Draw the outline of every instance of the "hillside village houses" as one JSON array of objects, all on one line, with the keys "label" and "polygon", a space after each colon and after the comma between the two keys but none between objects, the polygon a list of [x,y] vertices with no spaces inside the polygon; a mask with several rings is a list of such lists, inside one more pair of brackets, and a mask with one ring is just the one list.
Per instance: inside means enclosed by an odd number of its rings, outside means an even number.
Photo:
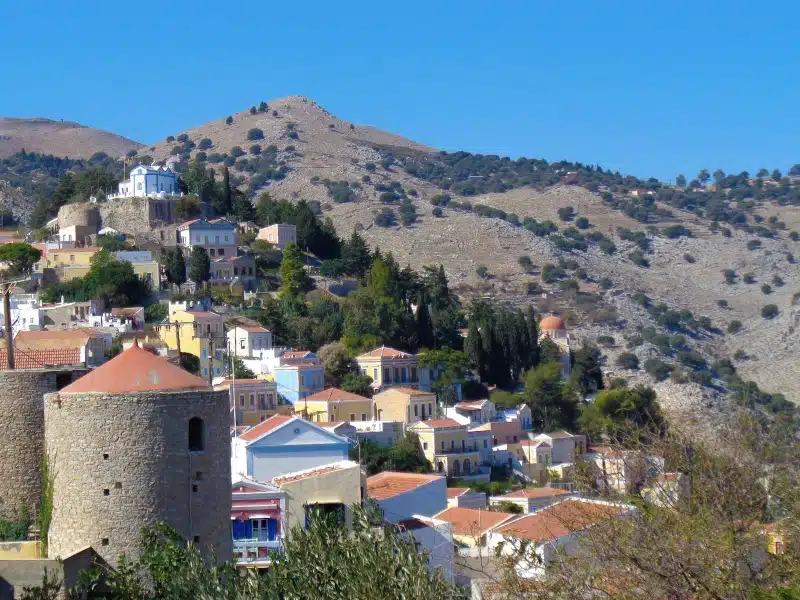
[{"label": "hillside village houses", "polygon": [[290,242],[296,243],[297,239],[296,226],[289,224],[275,224],[262,228],[258,231],[257,238],[270,243],[281,250]]}]

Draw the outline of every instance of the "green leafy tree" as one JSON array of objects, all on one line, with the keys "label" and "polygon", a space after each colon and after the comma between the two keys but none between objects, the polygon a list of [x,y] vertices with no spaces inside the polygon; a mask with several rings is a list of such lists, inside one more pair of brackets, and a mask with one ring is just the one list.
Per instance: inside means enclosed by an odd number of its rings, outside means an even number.
[{"label": "green leafy tree", "polygon": [[591,439],[598,439],[602,434],[617,439],[632,432],[642,430],[649,432],[662,431],[665,422],[653,389],[639,386],[635,388],[619,388],[601,391],[595,397],[594,401],[583,406],[579,421],[582,430],[587,432]]},{"label": "green leafy tree", "polygon": [[676,178],[676,184],[678,187],[685,188],[687,183],[687,179],[686,178],[683,174],[679,174]]},{"label": "green leafy tree", "polygon": [[190,261],[189,274],[189,278],[199,286],[210,279],[210,259],[206,250],[200,246],[195,246],[192,250]]},{"label": "green leafy tree", "polygon": [[112,234],[105,234],[98,237],[97,245],[101,248],[110,252],[124,251],[127,247],[125,241],[117,236]]},{"label": "green leafy tree", "polygon": [[436,378],[431,387],[437,396],[437,402],[446,406],[454,405],[457,401],[457,387],[464,381],[469,365],[469,360],[464,352],[452,350],[448,348],[429,349],[422,352],[419,357],[419,363],[421,367],[433,369],[437,374]]},{"label": "green leafy tree", "polygon": [[182,251],[180,247],[176,246],[167,251],[165,268],[167,280],[174,285],[179,286],[186,282],[186,266]]},{"label": "green leafy tree", "polygon": [[578,415],[578,405],[573,392],[567,388],[561,376],[561,368],[559,364],[550,362],[542,364],[526,373],[524,380],[524,393],[525,401],[531,409],[533,425],[543,431],[551,431],[555,429],[573,429]]},{"label": "green leafy tree", "polygon": [[601,353],[596,347],[585,345],[574,353],[574,358],[570,375],[570,382],[581,394],[586,395],[603,388],[603,381],[601,365]]},{"label": "green leafy tree", "polygon": [[305,263],[303,255],[296,243],[290,242],[284,247],[283,254],[283,258],[280,265],[280,277],[281,283],[280,296],[283,300],[288,297],[295,297],[307,290],[310,286],[310,282],[307,274],[304,268]]},{"label": "green leafy tree", "polygon": [[345,374],[341,381],[340,389],[366,397],[371,397],[374,391],[372,387],[373,380],[369,376],[358,373],[349,372]]},{"label": "green leafy tree", "polygon": [[16,242],[9,243],[0,245],[0,261],[8,263],[6,271],[8,275],[12,277],[30,273],[34,264],[40,260],[42,254],[40,250],[26,243]]},{"label": "green leafy tree", "polygon": [[317,354],[323,366],[326,378],[334,386],[338,385],[338,382],[347,375],[350,370],[352,358],[345,345],[340,342],[331,342],[321,347]]}]

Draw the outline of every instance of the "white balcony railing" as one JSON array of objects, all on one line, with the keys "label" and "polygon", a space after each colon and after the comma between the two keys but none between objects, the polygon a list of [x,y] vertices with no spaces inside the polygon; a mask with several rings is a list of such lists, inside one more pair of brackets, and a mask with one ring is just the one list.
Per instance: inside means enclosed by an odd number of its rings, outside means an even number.
[{"label": "white balcony railing", "polygon": [[240,539],[238,540],[233,540],[233,550],[237,563],[244,563],[263,562],[269,559],[271,552],[280,550],[282,542],[279,540],[272,541],[255,539]]}]

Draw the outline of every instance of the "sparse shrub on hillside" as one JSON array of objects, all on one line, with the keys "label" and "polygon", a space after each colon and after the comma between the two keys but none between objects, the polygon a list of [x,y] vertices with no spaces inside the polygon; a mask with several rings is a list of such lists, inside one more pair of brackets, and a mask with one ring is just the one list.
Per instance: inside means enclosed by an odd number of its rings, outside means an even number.
[{"label": "sparse shrub on hillside", "polygon": [[228,116],[225,120],[225,124],[228,125],[232,124],[233,122],[233,118],[232,116]]},{"label": "sparse shrub on hillside", "polygon": [[331,130],[335,130],[335,124],[331,123],[328,125],[328,129]]},{"label": "sparse shrub on hillside", "polygon": [[776,304],[769,304],[762,307],[761,312],[761,316],[766,319],[771,319],[775,317],[779,314],[779,310]]},{"label": "sparse shrub on hillside", "polygon": [[723,299],[721,299],[717,301],[718,308],[727,309],[729,305],[727,300]]},{"label": "sparse shrub on hillside", "polygon": [[328,196],[337,203],[346,203],[356,201],[357,195],[349,185],[347,181],[341,181],[339,182],[332,182],[327,185]]},{"label": "sparse shrub on hillside", "polygon": [[677,224],[664,228],[662,231],[663,235],[670,239],[677,239],[681,237],[691,237],[692,235],[690,230],[681,225]]},{"label": "sparse shrub on hillside", "polygon": [[541,294],[544,290],[543,289],[538,282],[530,281],[523,284],[523,288],[526,294],[531,295]]},{"label": "sparse shrub on hillside", "polygon": [[409,196],[416,197],[419,195],[416,189],[409,189],[407,193],[408,193]]},{"label": "sparse shrub on hillside", "polygon": [[137,154],[137,150],[131,150],[126,153],[126,157],[131,158],[136,156]]},{"label": "sparse shrub on hillside", "polygon": [[140,164],[147,165],[151,165],[153,161],[153,160],[152,156],[148,155],[144,155],[138,158],[138,163]]},{"label": "sparse shrub on hillside", "polygon": [[763,294],[767,295],[771,294],[773,290],[771,286],[768,284],[764,284],[761,286],[761,290]]},{"label": "sparse shrub on hillside", "polygon": [[590,227],[590,223],[587,217],[582,216],[575,219],[575,225],[578,229],[582,230],[586,230]]},{"label": "sparse shrub on hillside", "polygon": [[272,116],[274,117],[278,117],[278,112],[277,110],[273,110],[272,112]]},{"label": "sparse shrub on hillside", "polygon": [[211,163],[218,163],[223,161],[224,160],[224,156],[222,154],[218,153],[212,153],[207,156],[207,161]]},{"label": "sparse shrub on hillside", "polygon": [[615,340],[613,336],[602,335],[597,337],[596,342],[598,345],[606,347],[613,347],[615,344]]},{"label": "sparse shrub on hillside", "polygon": [[791,252],[787,252],[785,256],[786,259],[788,263],[793,264],[795,263],[795,260],[794,256]]},{"label": "sparse shrub on hillside", "polygon": [[230,155],[236,158],[243,156],[245,153],[241,147],[237,145],[231,148]]},{"label": "sparse shrub on hillside", "polygon": [[432,214],[433,216],[438,218],[443,216],[443,211],[441,207],[435,206],[432,210]]},{"label": "sparse shrub on hillside", "polygon": [[677,354],[678,361],[682,364],[694,370],[702,370],[707,368],[707,362],[696,350],[689,350],[687,351],[682,351]]},{"label": "sparse shrub on hillside", "polygon": [[523,255],[518,258],[518,263],[526,272],[530,271],[533,265],[531,258],[527,255]]},{"label": "sparse shrub on hillside", "polygon": [[639,367],[639,360],[636,354],[629,352],[624,352],[617,357],[616,364],[621,368],[631,370],[637,370]]},{"label": "sparse shrub on hillside", "polygon": [[230,156],[225,156],[223,162],[223,164],[229,167],[230,167],[234,166],[236,161],[234,157]]},{"label": "sparse shrub on hillside", "polygon": [[355,125],[351,123],[349,126],[350,131],[351,130],[355,130]]},{"label": "sparse shrub on hillside", "polygon": [[479,265],[476,269],[475,271],[477,275],[483,279],[485,279],[488,275],[488,268],[484,265]]},{"label": "sparse shrub on hillside", "polygon": [[785,283],[783,279],[778,275],[774,275],[774,276],[772,280],[772,284],[777,287],[782,287]]},{"label": "sparse shrub on hillside", "polygon": [[744,360],[748,357],[746,352],[742,349],[737,349],[733,356],[734,360]]},{"label": "sparse shrub on hillside", "polygon": [[247,134],[247,139],[250,141],[254,141],[264,139],[264,135],[262,130],[258,128],[251,128]]},{"label": "sparse shrub on hillside", "polygon": [[628,254],[629,260],[638,266],[645,268],[649,268],[649,262],[644,256],[641,250],[637,249]]},{"label": "sparse shrub on hillside", "polygon": [[166,141],[168,143],[174,142],[175,141],[175,137],[170,135],[171,136],[167,136]]},{"label": "sparse shrub on hillside", "polygon": [[211,139],[207,138],[204,138],[198,143],[197,148],[200,150],[206,150],[212,147],[213,143]]},{"label": "sparse shrub on hillside", "polygon": [[261,154],[262,149],[260,145],[258,144],[254,144],[250,146],[249,151],[250,154],[256,156]]},{"label": "sparse shrub on hillside", "polygon": [[696,262],[696,260],[694,256],[688,253],[684,253],[683,257],[685,261],[686,262],[692,264]]},{"label": "sparse shrub on hillside", "polygon": [[266,102],[262,101],[261,101],[258,107],[258,111],[262,113],[267,112],[268,110],[268,106]]},{"label": "sparse shrub on hillside", "polygon": [[205,162],[207,159],[207,155],[206,153],[202,151],[198,151],[195,155],[194,159],[201,162]]},{"label": "sparse shrub on hillside", "polygon": [[743,275],[743,279],[744,283],[748,284],[752,284],[756,282],[756,279],[754,273],[750,272],[747,273]]},{"label": "sparse shrub on hillside", "polygon": [[667,378],[674,368],[673,366],[662,361],[656,358],[650,358],[645,361],[644,366],[645,371],[658,381],[662,381]]},{"label": "sparse shrub on hillside", "polygon": [[602,238],[598,244],[598,248],[605,253],[609,255],[613,255],[617,250],[616,246],[613,241],[609,238]]},{"label": "sparse shrub on hillside", "polygon": [[365,164],[365,168],[370,172],[375,172],[376,170],[376,164],[372,162],[368,162]]},{"label": "sparse shrub on hillside", "polygon": [[257,114],[257,108],[254,106],[252,106],[249,111],[251,115],[253,115]]},{"label": "sparse shrub on hillside", "polygon": [[189,139],[188,134],[184,133],[181,134],[177,136],[177,141],[181,143],[185,143]]},{"label": "sparse shrub on hillside", "polygon": [[400,212],[401,222],[403,226],[407,226],[411,225],[417,221],[416,209],[412,202],[406,197],[401,204],[400,208]]},{"label": "sparse shrub on hillside", "polygon": [[631,296],[631,299],[640,306],[644,308],[649,308],[651,304],[650,298],[645,294],[641,292],[637,292]]},{"label": "sparse shrub on hillside", "polygon": [[284,151],[288,153],[292,153],[296,151],[296,147],[293,145],[287,145],[284,149]]},{"label": "sparse shrub on hillside", "polygon": [[297,131],[293,129],[287,132],[287,137],[290,139],[294,140],[298,140],[299,139],[299,135]]},{"label": "sparse shrub on hillside", "polygon": [[800,234],[796,231],[790,231],[789,236],[790,240],[795,241],[796,241],[800,240]]},{"label": "sparse shrub on hillside", "polygon": [[727,327],[727,333],[734,334],[742,330],[743,325],[741,321],[737,320],[732,320]]},{"label": "sparse shrub on hillside", "polygon": [[752,251],[753,250],[760,249],[762,245],[762,244],[761,240],[755,239],[747,242],[747,249]]},{"label": "sparse shrub on hillside", "polygon": [[563,268],[553,264],[545,264],[542,270],[541,277],[544,282],[550,284],[554,283],[559,280],[566,277],[566,272]]},{"label": "sparse shrub on hillside", "polygon": [[396,225],[397,221],[395,212],[391,208],[385,207],[375,216],[375,224],[381,227],[391,227]]},{"label": "sparse shrub on hillside", "polygon": [[622,227],[618,227],[617,232],[621,239],[635,243],[642,250],[647,252],[650,248],[650,240],[644,231],[632,230]]},{"label": "sparse shrub on hillside", "polygon": [[381,165],[385,170],[389,171],[394,163],[394,158],[392,157],[386,157],[381,161]]},{"label": "sparse shrub on hillside", "polygon": [[576,280],[572,279],[568,279],[560,282],[559,287],[562,291],[569,294],[573,294],[577,293],[580,289],[580,285]]},{"label": "sparse shrub on hillside", "polygon": [[612,288],[614,284],[613,285],[613,281],[609,278],[606,277],[601,279],[599,283],[600,287],[604,290],[608,290]]},{"label": "sparse shrub on hillside", "polygon": [[725,279],[725,283],[729,285],[736,283],[737,275],[735,271],[731,269],[726,269],[722,271],[722,272]]},{"label": "sparse shrub on hillside", "polygon": [[182,148],[179,146],[173,146],[170,151],[170,153],[172,156],[176,156],[179,154],[180,154]]},{"label": "sparse shrub on hillside", "polygon": [[573,206],[567,206],[558,209],[557,213],[559,218],[563,221],[568,221],[572,220],[575,216],[575,212]]}]

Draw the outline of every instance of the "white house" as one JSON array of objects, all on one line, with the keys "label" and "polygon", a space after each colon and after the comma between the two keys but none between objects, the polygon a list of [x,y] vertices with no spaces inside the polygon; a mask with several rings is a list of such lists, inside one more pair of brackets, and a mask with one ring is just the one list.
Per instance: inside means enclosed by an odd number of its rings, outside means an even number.
[{"label": "white house", "polygon": [[[33,331],[42,329],[44,325],[44,311],[36,294],[12,294],[10,297],[11,316],[12,328],[15,334],[19,331]],[[4,318],[3,307],[0,303],[0,317]]]},{"label": "white house", "polygon": [[271,331],[261,326],[243,325],[238,325],[227,332],[228,346],[236,356],[245,357],[261,357],[263,352],[273,347],[273,340]]},{"label": "white house", "polygon": [[555,431],[557,432],[544,433],[533,436],[532,439],[538,441],[542,441],[550,445],[552,449],[552,463],[567,463],[574,462],[576,454],[584,454],[587,450],[587,444],[585,435],[581,434],[571,434],[565,431]]},{"label": "white house", "polygon": [[451,407],[445,408],[445,416],[465,425],[475,426],[486,423],[495,419],[495,405],[488,399],[474,400],[460,402]]},{"label": "white house", "polygon": [[425,474],[385,471],[367,478],[367,496],[376,502],[382,511],[385,520],[395,523],[410,518],[414,515],[432,516],[447,508],[447,485],[445,476],[436,474]]},{"label": "white house", "polygon": [[418,550],[428,554],[428,568],[432,571],[439,570],[444,578],[452,583],[455,579],[455,548],[452,531],[452,525],[447,522],[422,515],[413,515],[412,517],[397,523],[398,527],[403,534],[412,538]]},{"label": "white house", "polygon": [[281,250],[290,242],[297,242],[296,226],[291,224],[275,224],[270,226],[260,229],[257,237],[272,244]]},{"label": "white house", "polygon": [[148,166],[140,164],[132,169],[128,180],[120,182],[118,186],[118,193],[108,195],[107,199],[131,197],[155,197],[179,194],[177,177],[170,167],[162,167],[156,164]]},{"label": "white house", "polygon": [[229,221],[223,218],[208,220],[200,218],[185,222],[177,228],[179,243],[182,247],[192,250],[196,246],[201,246],[206,250],[211,258],[236,256],[237,252],[235,225]]},{"label": "white house", "polygon": [[276,477],[292,472],[315,468],[324,465],[348,460],[349,451],[352,444],[348,439],[337,435],[315,424],[295,416],[275,415],[232,439],[232,471],[234,476],[242,474],[258,481],[269,481]]}]

